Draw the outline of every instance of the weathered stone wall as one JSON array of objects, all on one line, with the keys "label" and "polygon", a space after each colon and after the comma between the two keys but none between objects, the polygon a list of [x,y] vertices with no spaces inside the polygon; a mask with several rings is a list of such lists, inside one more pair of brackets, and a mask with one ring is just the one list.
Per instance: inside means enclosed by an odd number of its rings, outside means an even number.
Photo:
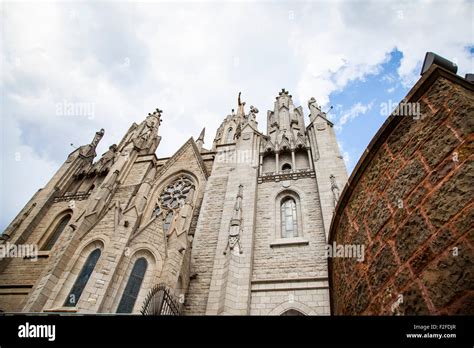
[{"label": "weathered stone wall", "polygon": [[185,303],[185,314],[205,314],[210,286],[221,220],[228,178],[225,171],[221,172],[214,167],[213,175],[209,177],[205,194],[203,199],[194,239],[191,260],[191,278]]},{"label": "weathered stone wall", "polygon": [[[26,240],[22,245],[35,245],[38,249],[38,257],[34,259],[19,257],[8,258],[3,260],[6,264],[0,276],[0,309],[4,311],[9,311],[20,312],[32,287],[37,281],[48,262],[50,255],[55,249],[48,251],[41,251],[40,248],[49,237],[58,223],[57,216],[67,211],[70,211],[69,202],[57,202],[52,205]],[[79,209],[83,207],[86,201],[76,201],[75,204]],[[62,234],[56,244],[61,243]]]},{"label": "weathered stone wall", "polygon": [[474,314],[474,255],[473,251],[474,179],[473,146],[474,132],[474,86],[459,77],[435,67],[424,75],[407,96],[407,101],[420,105],[421,118],[405,116],[390,117],[369,146],[368,152],[360,161],[341,197],[331,226],[330,243],[345,244],[361,244],[365,246],[365,261],[359,263],[353,258],[330,258],[330,279],[333,314],[398,314],[411,315],[434,314]]},{"label": "weathered stone wall", "polygon": [[334,176],[334,180],[339,190],[342,190],[347,181],[347,173],[344,161],[341,155],[332,123],[318,115],[310,124],[307,129],[307,133],[310,140],[312,160],[313,160],[313,167],[316,173],[319,197],[322,212],[324,229],[326,234],[326,241],[328,237],[330,225],[334,210],[334,193],[332,187],[331,176]]}]

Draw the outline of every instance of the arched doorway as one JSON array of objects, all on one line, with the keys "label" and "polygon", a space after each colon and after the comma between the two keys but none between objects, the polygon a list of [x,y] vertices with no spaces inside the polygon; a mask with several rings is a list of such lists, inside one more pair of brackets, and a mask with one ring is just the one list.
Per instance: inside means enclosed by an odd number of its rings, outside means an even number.
[{"label": "arched doorway", "polygon": [[283,316],[304,316],[304,314],[297,310],[293,309],[289,309],[285,311],[280,315]]}]

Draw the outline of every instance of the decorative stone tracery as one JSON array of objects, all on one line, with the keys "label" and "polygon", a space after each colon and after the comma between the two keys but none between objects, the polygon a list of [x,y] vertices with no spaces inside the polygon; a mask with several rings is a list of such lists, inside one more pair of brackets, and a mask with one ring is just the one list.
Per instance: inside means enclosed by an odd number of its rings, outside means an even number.
[{"label": "decorative stone tracery", "polygon": [[162,210],[166,210],[175,209],[183,206],[188,196],[190,191],[194,189],[194,185],[186,176],[181,176],[171,184],[166,187],[161,194],[159,198],[158,203]]},{"label": "decorative stone tracery", "polygon": [[158,199],[154,212],[155,216],[161,215],[164,221],[163,226],[166,234],[169,235],[175,231],[178,236],[186,230],[187,226],[187,222],[191,217],[193,209],[193,204],[192,204],[195,188],[194,183],[186,176],[182,175],[175,180],[170,184],[164,188]]}]

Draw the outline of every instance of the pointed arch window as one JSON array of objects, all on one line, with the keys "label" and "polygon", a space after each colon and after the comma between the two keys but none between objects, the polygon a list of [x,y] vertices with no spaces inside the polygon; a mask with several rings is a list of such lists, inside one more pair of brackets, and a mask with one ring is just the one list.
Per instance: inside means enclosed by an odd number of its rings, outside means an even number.
[{"label": "pointed arch window", "polygon": [[233,130],[232,127],[230,127],[227,132],[226,141],[226,143],[230,143],[233,142],[233,133],[232,135]]},{"label": "pointed arch window", "polygon": [[281,228],[282,238],[289,238],[298,236],[298,228],[297,217],[296,204],[295,200],[291,197],[287,197],[282,201],[281,206]]},{"label": "pointed arch window", "polygon": [[148,263],[144,257],[137,259],[134,265],[124,291],[120,302],[116,313],[130,313],[132,312],[146,272],[148,265]]},{"label": "pointed arch window", "polygon": [[56,226],[54,230],[49,237],[46,242],[41,249],[42,250],[47,251],[51,250],[59,238],[61,234],[67,225],[71,218],[71,214],[67,214],[62,218]]},{"label": "pointed arch window", "polygon": [[80,273],[75,282],[64,304],[65,307],[75,307],[80,298],[85,287],[94,269],[101,254],[101,249],[97,248],[90,254],[82,268]]}]

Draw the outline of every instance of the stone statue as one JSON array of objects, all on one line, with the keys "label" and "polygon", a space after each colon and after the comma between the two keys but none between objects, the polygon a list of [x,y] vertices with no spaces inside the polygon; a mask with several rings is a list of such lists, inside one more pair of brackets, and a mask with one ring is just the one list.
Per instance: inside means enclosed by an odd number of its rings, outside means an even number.
[{"label": "stone statue", "polygon": [[252,121],[256,121],[256,114],[260,111],[252,105],[251,107],[250,105],[249,119]]},{"label": "stone statue", "polygon": [[103,127],[98,133],[97,131],[94,137],[94,138],[91,143],[92,146],[96,147],[103,136],[105,131],[104,131]]},{"label": "stone statue", "polygon": [[95,154],[95,150],[98,144],[102,138],[105,132],[104,129],[99,130],[101,131],[96,132],[94,137],[90,144],[85,145],[80,147],[80,154],[85,157],[95,157],[96,153]]},{"label": "stone statue", "polygon": [[330,176],[331,188],[331,190],[333,194],[333,202],[335,208],[336,206],[340,195],[339,188],[336,182],[335,177],[332,173]]},{"label": "stone statue", "polygon": [[318,106],[316,99],[314,97],[310,97],[312,98],[308,101],[308,107],[311,111],[313,108],[318,110],[321,111],[321,109],[319,105]]},{"label": "stone statue", "polygon": [[241,102],[241,92],[239,92],[238,99],[238,105],[237,116],[245,116],[245,114],[244,107],[246,103],[245,102]]},{"label": "stone statue", "polygon": [[240,236],[242,219],[242,209],[243,186],[242,183],[239,187],[233,212],[229,227],[229,237],[227,245],[223,255],[227,254],[227,250],[230,249],[231,251],[235,250],[237,254],[242,254],[242,249],[240,240]]},{"label": "stone statue", "polygon": [[103,171],[110,168],[113,163],[117,153],[117,146],[118,145],[114,144],[109,147],[109,150],[105,152],[102,156],[93,166],[92,171],[102,172]]}]

